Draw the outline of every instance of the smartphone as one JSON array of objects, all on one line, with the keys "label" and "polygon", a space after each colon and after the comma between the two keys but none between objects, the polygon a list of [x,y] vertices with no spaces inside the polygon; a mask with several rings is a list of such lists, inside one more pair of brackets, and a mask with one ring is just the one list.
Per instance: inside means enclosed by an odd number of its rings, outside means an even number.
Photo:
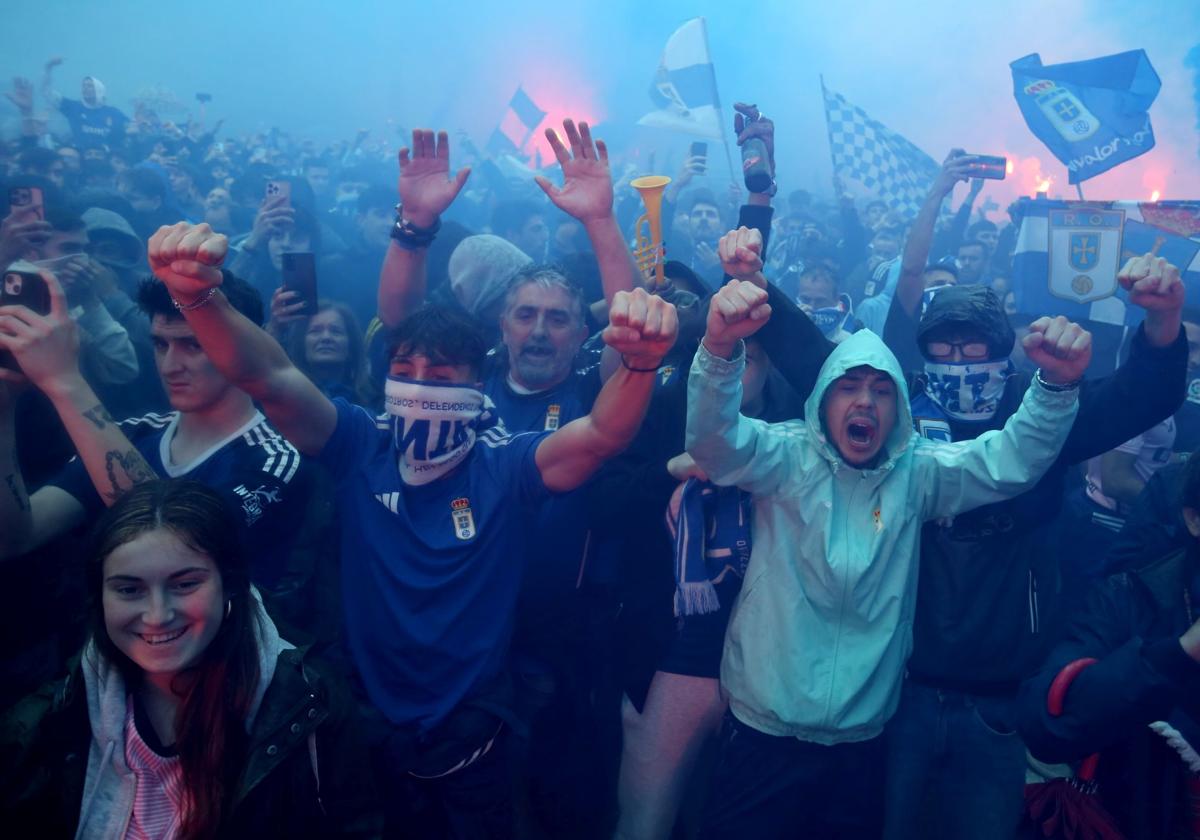
[{"label": "smartphone", "polygon": [[1004,180],[1006,176],[1007,166],[1007,160],[1004,156],[970,155],[973,160],[970,165],[971,169],[971,177],[987,179]]},{"label": "smartphone", "polygon": [[317,285],[314,254],[310,252],[285,252],[281,255],[282,264],[283,288],[288,291],[295,291],[305,305],[304,314],[311,317],[317,310]]},{"label": "smartphone", "polygon": [[[48,315],[51,307],[49,291],[45,281],[35,267],[22,260],[6,269],[0,284],[0,305],[23,305],[40,315]],[[17,362],[8,350],[0,350],[0,366],[12,370],[19,370]]]},{"label": "smartphone", "polygon": [[290,203],[291,185],[289,181],[283,180],[271,180],[266,183],[265,194],[267,199],[283,196],[283,204],[288,207]]},{"label": "smartphone", "polygon": [[38,187],[17,187],[10,189],[9,196],[10,212],[20,211],[29,214],[33,214],[40,221],[45,221],[44,199],[42,189]]},{"label": "smartphone", "polygon": [[706,170],[707,146],[706,142],[697,141],[692,143],[690,147],[689,154],[692,158],[699,157],[703,159],[699,174],[704,174]]}]

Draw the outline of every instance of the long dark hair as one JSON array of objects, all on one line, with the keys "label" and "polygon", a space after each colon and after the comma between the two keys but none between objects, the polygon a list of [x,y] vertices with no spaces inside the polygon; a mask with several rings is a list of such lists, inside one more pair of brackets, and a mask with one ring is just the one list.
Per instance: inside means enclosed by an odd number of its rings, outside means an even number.
[{"label": "long dark hair", "polygon": [[176,719],[176,741],[186,797],[180,836],[192,840],[215,837],[230,805],[232,793],[245,760],[247,741],[245,725],[261,674],[256,635],[258,619],[250,588],[248,562],[239,544],[237,524],[220,496],[200,483],[183,479],[146,482],[131,489],[104,515],[93,532],[93,548],[87,562],[87,581],[91,607],[92,636],[99,652],[118,667],[130,688],[138,685],[143,677],[141,669],[118,649],[106,631],[101,594],[104,562],[113,551],[145,533],[165,528],[190,548],[209,557],[220,573],[224,596],[229,601],[228,612],[214,638],[194,665],[176,676],[172,689],[181,700]]},{"label": "long dark hair", "polygon": [[[335,310],[341,319],[349,341],[347,358],[341,378],[335,383],[317,383],[321,388],[334,384],[344,390],[353,392],[360,402],[367,391],[368,382],[365,337],[357,319],[352,310],[341,302],[323,299],[318,302],[316,315]],[[287,351],[294,364],[309,378],[313,380],[313,370],[307,359],[306,336],[311,321],[310,317],[297,322],[287,336]]]}]

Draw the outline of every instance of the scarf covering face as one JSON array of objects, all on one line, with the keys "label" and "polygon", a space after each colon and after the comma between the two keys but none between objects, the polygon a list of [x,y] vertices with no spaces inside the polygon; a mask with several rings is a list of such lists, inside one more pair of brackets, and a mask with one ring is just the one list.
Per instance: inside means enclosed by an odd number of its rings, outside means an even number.
[{"label": "scarf covering face", "polygon": [[392,419],[394,445],[398,455],[398,467],[403,483],[412,486],[424,485],[441,478],[463,461],[470,451],[478,433],[496,424],[494,406],[481,391],[466,385],[412,380],[389,375],[385,388],[385,409]]},{"label": "scarf covering face", "polygon": [[827,339],[833,340],[848,319],[852,311],[851,301],[847,295],[840,295],[838,305],[810,310],[809,317]]},{"label": "scarf covering face", "polygon": [[994,415],[1008,379],[1014,372],[1014,367],[1008,358],[1001,360],[959,363],[941,363],[927,362],[925,366],[927,393],[949,416],[959,420],[977,422],[990,420]]},{"label": "scarf covering face", "polygon": [[809,314],[812,320],[826,338],[832,339],[841,327],[848,315],[840,306],[835,306],[812,310]]}]

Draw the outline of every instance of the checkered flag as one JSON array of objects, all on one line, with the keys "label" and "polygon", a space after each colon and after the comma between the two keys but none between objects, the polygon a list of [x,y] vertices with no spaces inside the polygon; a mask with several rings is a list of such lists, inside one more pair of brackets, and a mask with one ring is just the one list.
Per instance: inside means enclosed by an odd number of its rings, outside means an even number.
[{"label": "checkered flag", "polygon": [[915,216],[924,200],[930,185],[940,171],[940,166],[930,157],[906,139],[872,118],[838,94],[822,86],[831,152],[835,175],[857,181],[892,208],[908,218]]}]

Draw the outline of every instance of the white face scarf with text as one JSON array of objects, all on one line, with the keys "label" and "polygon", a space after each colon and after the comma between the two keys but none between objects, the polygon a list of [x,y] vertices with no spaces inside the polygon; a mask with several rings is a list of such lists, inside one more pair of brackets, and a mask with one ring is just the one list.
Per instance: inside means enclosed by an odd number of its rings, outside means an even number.
[{"label": "white face scarf with text", "polygon": [[496,424],[494,408],[489,399],[480,391],[467,385],[412,380],[389,376],[385,388],[385,409],[392,418],[393,441],[398,455],[398,465],[402,481],[408,485],[423,485],[442,478],[462,462],[470,452],[478,433]]}]

